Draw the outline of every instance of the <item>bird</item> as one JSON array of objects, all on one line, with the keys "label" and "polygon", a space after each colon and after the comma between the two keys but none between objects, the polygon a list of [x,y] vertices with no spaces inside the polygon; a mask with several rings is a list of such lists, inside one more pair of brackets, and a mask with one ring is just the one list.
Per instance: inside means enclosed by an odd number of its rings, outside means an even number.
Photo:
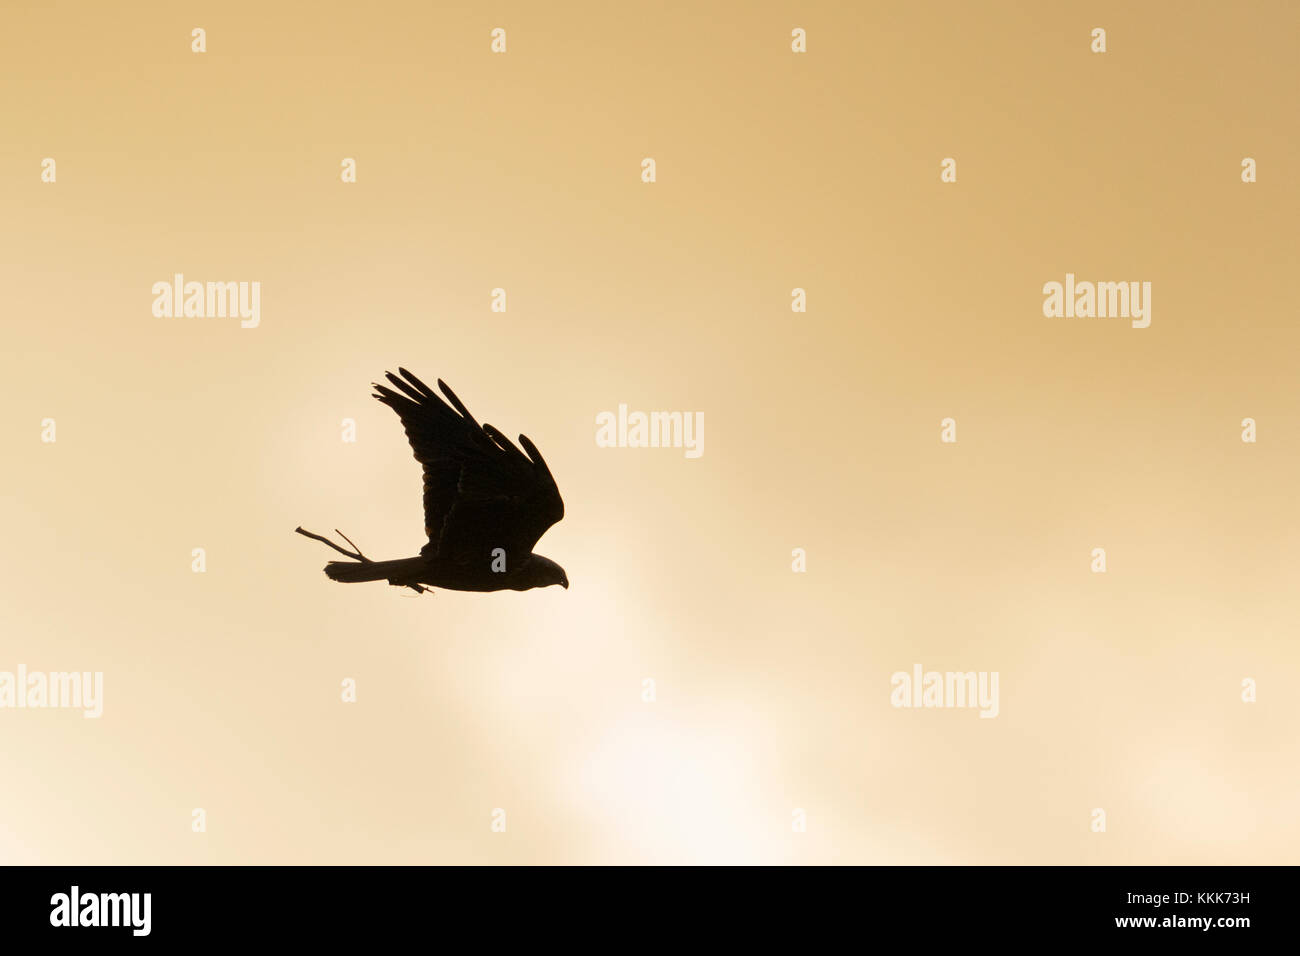
[{"label": "bird", "polygon": [[390,585],[412,588],[419,594],[434,589],[481,592],[508,590],[522,591],[554,585],[569,589],[567,573],[558,563],[532,551],[547,529],[564,517],[564,505],[555,480],[537,447],[524,435],[517,436],[523,451],[492,424],[480,424],[441,378],[437,382],[442,398],[408,370],[398,367],[399,375],[384,373],[392,388],[375,383],[373,397],[394,410],[400,419],[414,455],[423,467],[423,504],[427,542],[415,557],[375,562],[364,556],[352,541],[336,530],[355,550],[350,552],[324,537],[297,527],[296,532],[323,542],[353,560],[328,562],[323,571],[333,581],[352,583],[386,580]]}]

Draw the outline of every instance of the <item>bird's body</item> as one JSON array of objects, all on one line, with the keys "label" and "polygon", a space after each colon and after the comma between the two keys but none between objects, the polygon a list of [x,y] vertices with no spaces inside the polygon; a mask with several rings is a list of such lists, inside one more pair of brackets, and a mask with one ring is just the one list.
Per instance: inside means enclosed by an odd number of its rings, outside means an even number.
[{"label": "bird's body", "polygon": [[398,413],[417,460],[423,465],[426,544],[417,557],[376,562],[299,528],[299,532],[322,541],[355,560],[347,562],[331,561],[323,570],[333,580],[350,583],[380,580],[421,591],[429,587],[466,591],[524,590],[556,584],[568,588],[567,574],[557,563],[531,550],[543,533],[564,515],[564,506],[553,477],[536,447],[523,434],[518,437],[527,455],[491,424],[479,424],[451,390],[439,379],[438,384],[450,405],[404,368],[400,376],[385,374],[398,391],[377,384],[375,397]]}]

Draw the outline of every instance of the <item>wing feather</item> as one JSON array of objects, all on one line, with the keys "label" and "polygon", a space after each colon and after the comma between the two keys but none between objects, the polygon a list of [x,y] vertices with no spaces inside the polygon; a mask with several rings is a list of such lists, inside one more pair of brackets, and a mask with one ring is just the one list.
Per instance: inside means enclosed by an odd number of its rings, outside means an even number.
[{"label": "wing feather", "polygon": [[485,561],[495,548],[504,548],[512,564],[527,556],[545,531],[564,516],[563,503],[552,474],[533,443],[524,436],[518,436],[526,454],[491,424],[480,425],[460,399],[440,378],[437,382],[446,402],[412,373],[399,367],[400,377],[390,372],[385,376],[396,390],[375,383],[375,398],[392,408],[400,417],[415,457],[423,465],[425,528],[429,541],[421,553],[461,562]]}]

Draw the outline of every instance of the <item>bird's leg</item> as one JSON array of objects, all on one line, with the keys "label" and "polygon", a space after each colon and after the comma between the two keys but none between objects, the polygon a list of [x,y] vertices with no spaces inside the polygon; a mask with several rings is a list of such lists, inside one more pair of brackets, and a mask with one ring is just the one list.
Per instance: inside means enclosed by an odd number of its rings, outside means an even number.
[{"label": "bird's leg", "polygon": [[[305,530],[299,526],[294,530],[298,533],[322,542],[335,550],[351,559],[364,563],[373,563],[373,561],[360,552],[359,548],[345,535],[336,528],[336,533],[356,550],[350,552],[334,543],[325,537]],[[426,588],[416,583],[403,583],[395,582],[389,579],[389,583],[398,586],[404,586],[412,588],[418,595],[428,591],[432,594],[432,589]]]},{"label": "bird's leg", "polygon": [[420,594],[426,591],[433,593],[432,589],[421,586],[417,583],[402,581],[391,578],[389,578],[388,583],[393,586],[408,587]]}]

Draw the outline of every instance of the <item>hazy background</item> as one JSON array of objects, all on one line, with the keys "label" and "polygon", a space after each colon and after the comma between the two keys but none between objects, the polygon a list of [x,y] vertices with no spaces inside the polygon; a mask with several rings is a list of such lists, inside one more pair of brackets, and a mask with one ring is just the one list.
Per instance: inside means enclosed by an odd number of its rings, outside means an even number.
[{"label": "hazy background", "polygon": [[[557,3],[6,3],[0,13],[0,290],[3,294],[0,670],[103,670],[104,717],[59,710],[0,710],[0,861],[16,863],[460,862],[1295,863],[1300,858],[1297,651],[1300,404],[1296,289],[1298,6],[1274,3]],[[333,552],[291,531],[343,529],[371,558],[407,557],[421,546],[420,474],[395,415],[368,397],[368,383],[397,365],[451,383],[478,418],[537,441],[560,483],[568,514],[538,545],[567,569],[572,589],[481,595],[334,584],[320,573]],[[594,416],[618,406],[705,412],[704,455],[596,447]],[[1043,318],[1041,286],[1070,270],[1082,279],[1152,281],[1153,322]],[[889,675],[912,668],[999,671],[1002,714],[891,708]],[[177,272],[195,281],[261,281],[262,320],[153,318],[151,285]],[[1240,182],[1242,157],[1258,159],[1259,183]],[[1092,548],[1106,548],[1109,573],[1089,573]],[[508,54],[488,51],[495,26],[508,29]],[[1240,702],[1241,678],[1258,680],[1259,703]],[[942,158],[958,160],[958,183],[939,183]],[[508,290],[508,313],[489,312],[492,288]],[[190,53],[192,27],[207,29],[207,54]],[[1089,52],[1095,26],[1108,30],[1108,54]],[[790,312],[791,288],[807,289],[808,313]],[[1108,833],[1089,832],[1091,808],[1106,809]],[[1239,440],[1245,416],[1260,423],[1257,445]],[[357,159],[358,183],[340,183],[342,158]],[[792,28],[808,30],[808,53],[790,52]],[[358,703],[339,702],[342,679],[358,681]],[[946,416],[957,419],[958,443],[938,441]],[[658,183],[639,181],[645,156],[657,159]],[[45,156],[57,159],[57,184],[39,181]],[[207,810],[207,833],[191,833],[192,808]],[[807,549],[807,574],[791,573],[794,547]],[[39,441],[45,417],[57,419],[57,443]],[[191,573],[194,547],[207,549],[207,573]]]}]

